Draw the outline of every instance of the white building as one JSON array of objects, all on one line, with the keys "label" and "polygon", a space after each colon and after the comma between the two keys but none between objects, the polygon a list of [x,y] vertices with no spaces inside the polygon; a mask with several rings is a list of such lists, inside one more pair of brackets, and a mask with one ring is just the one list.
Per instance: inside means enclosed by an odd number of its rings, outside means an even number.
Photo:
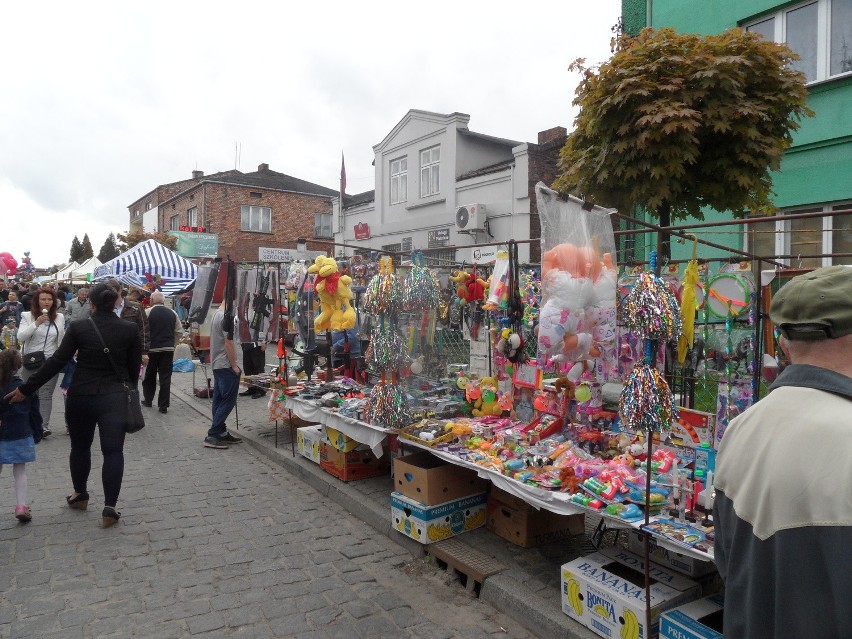
[{"label": "white building", "polygon": [[[441,114],[411,109],[374,149],[375,190],[345,197],[342,217],[337,199],[334,204],[335,242],[358,247],[337,251],[346,255],[376,249],[399,251],[423,250],[427,257],[470,263],[475,259],[470,246],[478,243],[501,242],[539,237],[539,223],[533,186],[540,180],[550,185],[556,176],[556,160],[568,134],[562,126],[539,133],[538,144],[520,142],[473,132],[468,129],[469,116],[461,113]],[[519,244],[519,256],[522,263],[540,261],[539,245]]]}]

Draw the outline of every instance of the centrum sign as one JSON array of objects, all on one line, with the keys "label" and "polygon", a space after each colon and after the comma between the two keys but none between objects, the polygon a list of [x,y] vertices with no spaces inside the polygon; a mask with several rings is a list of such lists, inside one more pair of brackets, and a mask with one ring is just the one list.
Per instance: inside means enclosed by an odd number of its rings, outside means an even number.
[{"label": "centrum sign", "polygon": [[263,262],[290,262],[299,260],[312,261],[319,255],[326,255],[326,251],[300,251],[295,249],[279,248],[259,247],[258,252],[258,261]]}]

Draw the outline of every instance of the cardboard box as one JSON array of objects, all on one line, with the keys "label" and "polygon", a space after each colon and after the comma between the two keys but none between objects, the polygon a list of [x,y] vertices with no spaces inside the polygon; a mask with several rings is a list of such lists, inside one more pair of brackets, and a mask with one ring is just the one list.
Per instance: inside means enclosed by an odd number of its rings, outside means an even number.
[{"label": "cardboard box", "polygon": [[428,452],[424,451],[394,459],[394,489],[406,496],[425,505],[435,505],[472,495],[486,492],[488,484],[487,480],[480,479],[474,470],[446,462]]},{"label": "cardboard box", "polygon": [[386,453],[380,458],[376,457],[367,445],[345,453],[336,449],[327,442],[322,442],[320,446],[320,465],[323,470],[345,482],[378,476],[386,473],[389,467],[389,457]]},{"label": "cardboard box", "polygon": [[580,557],[563,565],[561,569],[562,592],[561,596],[563,612],[596,633],[607,638],[616,637],[648,638],[656,636],[660,616],[663,611],[698,598],[700,586],[694,581],[652,563],[649,569],[651,580],[650,594],[651,598],[652,627],[649,632],[646,627],[645,608],[644,564],[641,558],[626,551],[617,549],[609,549],[584,557]]},{"label": "cardboard box", "polygon": [[542,509],[537,509],[519,498],[493,486],[487,502],[487,526],[492,532],[516,545],[527,548],[565,540],[575,535],[584,533],[585,529],[584,514],[562,515]]},{"label": "cardboard box", "polygon": [[483,526],[486,520],[486,508],[487,496],[485,492],[435,505],[425,505],[398,492],[392,492],[391,497],[391,522],[393,528],[423,544],[434,543],[476,528]]},{"label": "cardboard box", "polygon": [[714,438],[716,418],[715,414],[695,410],[682,407],[678,407],[679,414],[678,419],[673,422],[670,437],[675,444],[690,448],[696,448],[703,443],[713,444]]},{"label": "cardboard box", "polygon": [[662,615],[660,625],[660,637],[674,639],[722,639],[723,599],[721,595],[714,595],[670,609]]},{"label": "cardboard box", "polygon": [[320,445],[324,438],[323,426],[319,425],[305,426],[297,429],[297,452],[318,465],[320,462]]},{"label": "cardboard box", "polygon": [[[705,561],[675,552],[658,545],[652,535],[649,540],[649,550],[651,562],[672,569],[690,577],[698,577],[712,573],[717,569],[712,561]],[[630,532],[628,536],[628,547],[631,552],[641,556],[644,552],[644,544],[643,535]]]},{"label": "cardboard box", "polygon": [[333,447],[342,452],[349,452],[359,447],[360,443],[346,435],[335,429],[327,426],[325,430],[326,432],[326,439]]}]

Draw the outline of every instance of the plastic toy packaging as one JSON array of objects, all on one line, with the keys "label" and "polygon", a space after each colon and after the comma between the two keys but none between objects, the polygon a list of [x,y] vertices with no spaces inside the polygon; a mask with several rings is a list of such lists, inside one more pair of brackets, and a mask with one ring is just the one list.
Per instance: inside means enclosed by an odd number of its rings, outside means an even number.
[{"label": "plastic toy packaging", "polygon": [[618,362],[616,351],[616,297],[617,269],[614,261],[615,242],[608,210],[597,207],[588,208],[582,200],[569,196],[567,200],[561,199],[556,192],[539,183],[536,187],[537,202],[542,224],[542,271],[537,360],[546,370],[567,373],[570,379],[578,377],[584,367],[577,368],[577,363],[593,361],[599,380],[605,382],[617,376]]},{"label": "plastic toy packaging", "polygon": [[289,289],[298,289],[301,285],[307,273],[307,267],[303,261],[297,261],[290,263],[287,271],[285,281],[285,287]]},{"label": "plastic toy packaging", "polygon": [[484,308],[488,310],[507,309],[510,295],[508,284],[509,262],[509,255],[507,250],[501,250],[497,252],[493,271],[492,272],[488,298]]}]

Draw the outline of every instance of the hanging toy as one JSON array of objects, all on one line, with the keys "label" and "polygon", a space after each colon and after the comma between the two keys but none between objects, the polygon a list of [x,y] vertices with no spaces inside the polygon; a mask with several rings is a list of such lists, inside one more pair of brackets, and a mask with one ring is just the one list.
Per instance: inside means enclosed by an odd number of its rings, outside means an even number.
[{"label": "hanging toy", "polygon": [[620,412],[625,428],[631,431],[649,430],[655,432],[667,432],[678,414],[673,395],[665,379],[656,367],[637,362],[623,388],[620,398]]},{"label": "hanging toy", "polygon": [[637,282],[625,299],[626,316],[625,323],[628,330],[635,333],[641,338],[666,341],[678,338],[682,329],[682,323],[678,302],[669,284],[648,270],[642,273]]},{"label": "hanging toy", "polygon": [[460,300],[462,305],[466,304],[469,300],[468,295],[468,283],[471,278],[471,274],[461,269],[454,272],[449,278],[456,286],[456,295],[458,300]]},{"label": "hanging toy", "polygon": [[412,254],[412,264],[404,279],[403,289],[403,310],[411,312],[425,311],[437,308],[441,298],[440,285],[435,275],[425,264],[422,252],[418,251],[416,254]]}]

